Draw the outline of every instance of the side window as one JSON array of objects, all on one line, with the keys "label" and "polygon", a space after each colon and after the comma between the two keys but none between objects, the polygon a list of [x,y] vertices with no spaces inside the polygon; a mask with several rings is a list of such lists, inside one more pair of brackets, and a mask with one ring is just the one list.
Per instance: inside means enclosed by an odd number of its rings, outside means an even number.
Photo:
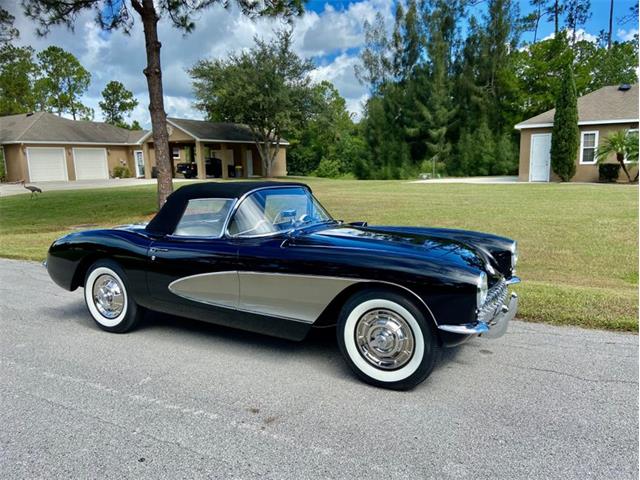
[{"label": "side window", "polygon": [[226,199],[221,199],[207,198],[205,199],[193,199],[189,201],[185,210],[173,234],[176,236],[181,236],[211,238],[217,238],[221,236],[225,221],[234,200]]},{"label": "side window", "polygon": [[596,161],[596,151],[598,144],[598,131],[593,131],[591,132],[581,132],[581,144],[580,159],[580,163],[585,164],[594,164]]}]

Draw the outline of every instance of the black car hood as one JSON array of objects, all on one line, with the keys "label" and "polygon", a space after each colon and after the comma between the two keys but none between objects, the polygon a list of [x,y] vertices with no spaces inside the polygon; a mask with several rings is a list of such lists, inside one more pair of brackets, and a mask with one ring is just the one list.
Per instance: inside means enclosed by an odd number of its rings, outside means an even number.
[{"label": "black car hood", "polygon": [[477,269],[485,271],[487,263],[493,263],[487,252],[469,243],[437,234],[419,231],[410,228],[404,229],[400,227],[370,227],[341,224],[300,232],[293,240],[292,245],[359,249],[373,252],[416,256],[423,259],[458,264],[463,267]]}]

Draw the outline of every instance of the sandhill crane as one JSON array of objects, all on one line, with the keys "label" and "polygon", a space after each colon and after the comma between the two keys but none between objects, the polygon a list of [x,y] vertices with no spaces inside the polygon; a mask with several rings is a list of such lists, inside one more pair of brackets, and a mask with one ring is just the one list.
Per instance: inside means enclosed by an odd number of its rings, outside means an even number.
[{"label": "sandhill crane", "polygon": [[42,193],[42,191],[39,187],[28,185],[26,185],[24,180],[22,180],[21,183],[25,189],[29,190],[31,193],[31,198],[33,198],[38,193]]}]

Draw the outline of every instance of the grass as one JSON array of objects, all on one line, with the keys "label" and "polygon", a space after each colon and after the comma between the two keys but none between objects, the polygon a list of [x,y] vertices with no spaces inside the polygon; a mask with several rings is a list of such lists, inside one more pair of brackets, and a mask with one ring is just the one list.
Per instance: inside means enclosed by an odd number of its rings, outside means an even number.
[{"label": "grass", "polygon": [[[517,287],[521,301],[519,317],[524,320],[616,330],[637,331],[638,325],[638,187],[610,185],[550,184],[465,185],[461,184],[411,184],[399,181],[371,181],[303,179],[313,187],[316,195],[335,217],[346,221],[365,220],[372,224],[444,226],[492,232],[517,239],[521,248],[518,273],[524,282]],[[36,260],[44,259],[49,243],[67,232],[92,226],[109,226],[149,219],[155,210],[155,185],[107,189],[48,192],[35,201],[23,195],[0,199],[0,257]]]}]

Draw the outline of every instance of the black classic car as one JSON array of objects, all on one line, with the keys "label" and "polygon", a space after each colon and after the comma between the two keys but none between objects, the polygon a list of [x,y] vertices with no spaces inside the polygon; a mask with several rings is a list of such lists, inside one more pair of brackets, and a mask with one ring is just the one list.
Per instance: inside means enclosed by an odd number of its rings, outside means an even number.
[{"label": "black classic car", "polygon": [[175,191],[148,225],[129,225],[106,230],[83,231],[62,237],[51,245],[46,263],[49,274],[57,284],[70,291],[82,286],[88,310],[100,329],[121,333],[133,329],[146,309],[295,340],[303,340],[312,328],[336,326],[339,349],[357,376],[374,385],[397,389],[409,389],[424,380],[433,368],[438,347],[457,345],[475,336],[501,336],[517,311],[517,295],[509,292],[509,286],[520,281],[514,274],[517,260],[516,242],[500,236],[452,229],[368,225],[364,222],[346,223],[333,219],[304,184],[287,182],[222,182],[190,184]]}]

